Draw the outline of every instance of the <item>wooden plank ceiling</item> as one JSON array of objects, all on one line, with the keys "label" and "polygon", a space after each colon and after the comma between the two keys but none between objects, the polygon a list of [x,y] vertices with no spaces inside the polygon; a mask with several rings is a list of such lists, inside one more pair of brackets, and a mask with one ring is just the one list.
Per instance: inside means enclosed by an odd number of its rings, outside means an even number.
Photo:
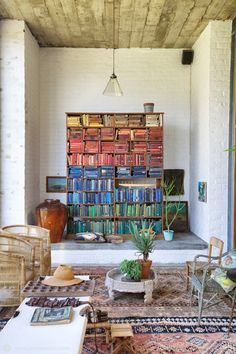
[{"label": "wooden plank ceiling", "polygon": [[0,0],[0,19],[12,19],[25,20],[40,46],[61,47],[104,48],[132,48],[191,48],[194,43],[210,20],[221,20],[234,19],[236,15],[236,0],[115,0],[115,39],[113,44],[113,0]]}]

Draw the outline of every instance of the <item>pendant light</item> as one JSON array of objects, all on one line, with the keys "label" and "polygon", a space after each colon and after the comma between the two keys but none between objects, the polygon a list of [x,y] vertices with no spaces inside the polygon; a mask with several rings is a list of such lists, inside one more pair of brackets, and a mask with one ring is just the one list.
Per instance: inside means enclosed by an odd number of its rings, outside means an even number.
[{"label": "pendant light", "polygon": [[112,96],[122,96],[123,94],[123,93],[116,75],[115,72],[115,0],[113,0],[113,71],[107,84],[104,91],[103,90],[103,95]]}]

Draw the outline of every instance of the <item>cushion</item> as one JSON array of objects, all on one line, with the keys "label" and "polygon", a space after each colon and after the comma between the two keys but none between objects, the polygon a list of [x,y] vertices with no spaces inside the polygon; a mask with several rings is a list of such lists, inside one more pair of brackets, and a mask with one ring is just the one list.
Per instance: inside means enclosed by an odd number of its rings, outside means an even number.
[{"label": "cushion", "polygon": [[84,232],[80,233],[76,233],[75,236],[75,241],[80,242],[106,242],[105,238],[104,238],[102,233],[94,232]]},{"label": "cushion", "polygon": [[[216,269],[212,274],[212,278],[223,288],[226,293],[230,292],[231,291],[235,288],[236,284],[235,282],[230,279],[227,275],[227,271],[224,271],[220,269]],[[230,251],[227,255],[223,257],[221,262],[221,266],[225,268],[230,269],[236,268],[236,252],[234,251]]]},{"label": "cushion", "polygon": [[213,272],[212,277],[224,290],[227,293],[231,291],[235,288],[236,284],[236,283],[229,279],[227,276],[226,272],[225,272],[220,269],[217,269]]}]

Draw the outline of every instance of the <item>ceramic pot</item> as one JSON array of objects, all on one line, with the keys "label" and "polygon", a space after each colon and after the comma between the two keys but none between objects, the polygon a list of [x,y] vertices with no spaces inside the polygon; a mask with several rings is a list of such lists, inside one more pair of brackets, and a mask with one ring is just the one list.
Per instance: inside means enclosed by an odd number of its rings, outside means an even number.
[{"label": "ceramic pot", "polygon": [[167,241],[171,241],[173,240],[174,232],[173,230],[168,230],[170,231],[166,230],[163,230],[164,239]]},{"label": "ceramic pot", "polygon": [[61,241],[67,220],[67,206],[61,203],[59,199],[46,199],[43,203],[39,204],[36,208],[36,219],[37,225],[50,230],[50,238],[52,243],[56,243]]},{"label": "ceramic pot", "polygon": [[147,261],[141,260],[139,260],[142,266],[141,279],[148,279],[150,274],[150,270],[152,265],[152,261],[150,260],[145,260]]},{"label": "ceramic pot", "polygon": [[147,102],[143,104],[144,106],[144,112],[148,112],[146,113],[150,112],[153,112],[154,110],[154,103]]}]

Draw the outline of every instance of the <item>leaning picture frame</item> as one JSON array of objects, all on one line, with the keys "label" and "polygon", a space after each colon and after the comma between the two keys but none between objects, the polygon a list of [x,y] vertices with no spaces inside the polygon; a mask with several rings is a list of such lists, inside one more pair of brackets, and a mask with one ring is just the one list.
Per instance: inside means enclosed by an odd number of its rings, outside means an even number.
[{"label": "leaning picture frame", "polygon": [[46,176],[46,192],[51,193],[65,193],[67,189],[66,186],[66,177],[62,176]]},{"label": "leaning picture frame", "polygon": [[181,209],[178,214],[171,227],[171,229],[175,231],[176,232],[189,232],[189,228],[188,211],[188,201],[170,201],[168,202],[170,207],[168,215],[171,221],[173,215],[176,211],[176,206],[179,202],[180,203]]}]

